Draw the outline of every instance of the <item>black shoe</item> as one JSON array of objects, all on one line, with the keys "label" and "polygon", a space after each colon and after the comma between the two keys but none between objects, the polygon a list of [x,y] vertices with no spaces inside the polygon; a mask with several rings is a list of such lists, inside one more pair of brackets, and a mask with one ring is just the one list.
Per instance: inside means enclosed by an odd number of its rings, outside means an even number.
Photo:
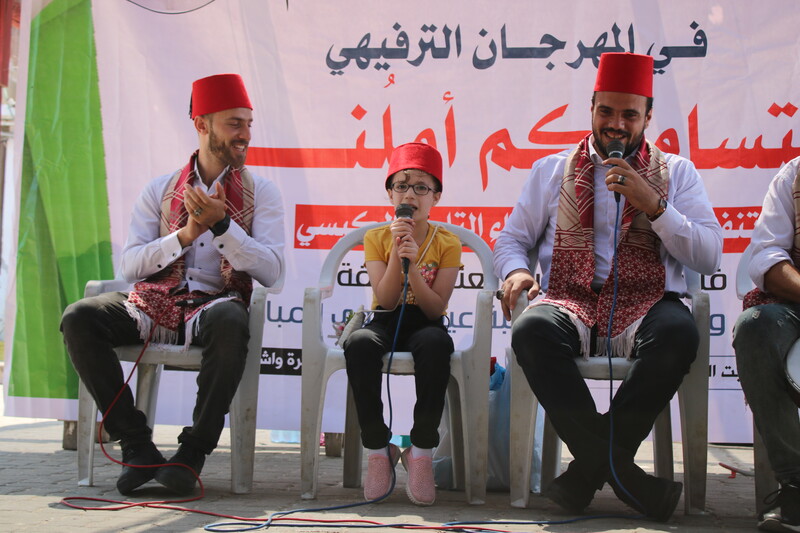
[{"label": "black shoe", "polygon": [[661,522],[667,522],[675,510],[679,501],[682,490],[682,483],[668,480],[650,475],[634,464],[625,465],[621,465],[617,471],[617,475],[622,486],[611,475],[608,480],[618,498],[648,518]]},{"label": "black shoe", "polygon": [[772,507],[760,515],[758,521],[758,528],[764,531],[787,532],[800,532],[800,480],[793,480],[782,484],[779,490],[772,493],[765,498],[765,503],[771,504]]},{"label": "black shoe", "polygon": [[158,465],[164,464],[164,458],[153,443],[150,441],[136,444],[122,444],[122,462],[131,465],[154,465],[154,467],[148,468],[138,468],[130,466],[123,466],[121,474],[117,481],[117,490],[124,495],[129,495],[136,489],[153,478],[156,472]]},{"label": "black shoe", "polygon": [[551,482],[543,493],[543,495],[571,514],[581,514],[591,502],[594,497],[596,491],[599,487],[593,486],[575,465],[575,461],[572,461],[565,472],[556,478]]},{"label": "black shoe", "polygon": [[197,479],[201,472],[205,461],[206,454],[201,450],[185,444],[181,444],[177,452],[167,463],[177,463],[174,465],[163,466],[156,471],[155,476],[156,481],[172,491],[180,495],[188,495],[192,493],[195,487]]}]

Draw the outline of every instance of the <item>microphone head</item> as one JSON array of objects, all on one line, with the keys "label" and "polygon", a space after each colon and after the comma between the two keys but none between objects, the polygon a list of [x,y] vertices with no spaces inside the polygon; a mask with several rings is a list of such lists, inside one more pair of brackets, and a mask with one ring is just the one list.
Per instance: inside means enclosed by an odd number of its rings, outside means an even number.
[{"label": "microphone head", "polygon": [[408,204],[398,204],[395,209],[395,218],[413,218],[413,207]]},{"label": "microphone head", "polygon": [[609,158],[622,158],[624,154],[624,144],[621,140],[615,139],[608,144],[607,149],[607,153]]}]

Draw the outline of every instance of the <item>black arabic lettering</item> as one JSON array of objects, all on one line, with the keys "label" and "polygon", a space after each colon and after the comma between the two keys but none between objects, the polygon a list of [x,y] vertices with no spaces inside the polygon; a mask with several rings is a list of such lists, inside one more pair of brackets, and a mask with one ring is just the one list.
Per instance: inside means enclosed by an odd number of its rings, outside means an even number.
[{"label": "black arabic lettering", "polygon": [[[489,45],[489,49],[491,53],[491,57],[485,59],[478,57],[478,48],[477,46],[473,54],[473,66],[477,69],[482,70],[491,67],[494,63],[497,57],[497,47],[495,41],[491,38]],[[479,33],[480,37],[485,37],[488,33],[484,28]]]},{"label": "black arabic lettering", "polygon": [[539,48],[533,47],[511,47],[507,45],[506,26],[505,23],[501,29],[501,43],[502,57],[505,59],[544,59],[549,57],[557,51],[565,48],[567,42],[559,40],[550,34],[544,34],[541,39],[539,44],[548,45]]},{"label": "black arabic lettering", "polygon": [[350,268],[350,263],[342,263],[342,266],[347,267],[338,271],[337,276],[337,281],[340,286],[354,286],[365,287],[370,286],[368,272],[362,264],[360,269],[354,273],[354,269]]},{"label": "black arabic lettering", "polygon": [[[408,57],[408,53],[410,41],[405,31],[399,31],[398,35],[395,42],[398,48],[387,48],[387,38],[382,41],[381,54],[384,59],[405,59]],[[399,23],[395,23],[392,28],[396,31],[400,30],[401,26]]]},{"label": "black arabic lettering", "polygon": [[710,336],[720,336],[724,334],[726,330],[726,318],[724,314],[710,314]]},{"label": "black arabic lettering", "polygon": [[[418,44],[420,51],[420,55],[416,58],[407,62],[413,66],[419,66],[425,58],[427,52],[430,51],[432,57],[436,59],[441,59],[448,58],[450,53],[450,37],[453,32],[446,24],[441,31],[444,36],[445,45],[442,47],[436,47],[434,41],[436,36],[432,34],[430,38],[427,42],[421,37]],[[456,55],[460,56],[461,47],[460,36],[460,26],[456,27]],[[422,25],[421,30],[425,33],[429,32],[433,34],[438,28],[434,25]]]},{"label": "black arabic lettering", "polygon": [[614,46],[606,46],[608,39],[608,32],[603,32],[596,40],[593,47],[586,47],[581,40],[577,45],[579,56],[575,61],[566,64],[574,69],[578,69],[581,65],[584,59],[591,59],[594,66],[597,67],[599,63],[599,58],[603,53],[612,52],[625,52],[625,49],[620,45],[619,38],[620,30],[615,22],[612,27],[612,32],[614,40]]},{"label": "black arabic lettering", "polygon": [[[655,73],[664,73],[664,68],[670,63],[673,58],[692,58],[705,57],[707,50],[707,42],[706,35],[703,30],[698,30],[699,24],[694,21],[689,26],[696,31],[693,38],[693,43],[698,46],[663,46],[659,52],[664,59],[654,59],[654,67]],[[651,52],[654,44],[648,50],[648,55],[652,55]]]},{"label": "black arabic lettering", "polygon": [[[337,272],[337,283],[341,286],[353,286],[352,268],[345,268],[347,269],[342,269]],[[346,266],[348,267],[351,265],[348,263],[342,263],[342,266]]]},{"label": "black arabic lettering", "polygon": [[719,272],[710,276],[702,275],[701,278],[701,288],[704,290],[724,290],[727,286],[727,276],[719,270],[716,271]]},{"label": "black arabic lettering", "polygon": [[466,274],[463,270],[459,272],[455,288],[474,289],[479,289],[483,288],[483,272],[474,272]]},{"label": "black arabic lettering", "polygon": [[[273,308],[272,303],[267,299],[267,309],[266,311],[267,321],[279,323],[302,323],[302,314],[303,308],[298,306],[289,309],[288,316],[284,318],[283,314],[284,310],[284,306],[277,305],[277,316],[273,316]],[[298,311],[300,315],[300,319],[294,317]]]}]

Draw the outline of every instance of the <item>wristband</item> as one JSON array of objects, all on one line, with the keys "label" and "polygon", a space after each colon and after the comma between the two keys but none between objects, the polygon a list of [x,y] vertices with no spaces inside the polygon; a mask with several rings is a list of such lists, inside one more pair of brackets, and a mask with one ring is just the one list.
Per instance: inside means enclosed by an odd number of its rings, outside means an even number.
[{"label": "wristband", "polygon": [[217,237],[225,233],[228,229],[231,221],[230,217],[227,213],[224,218],[216,223],[210,227],[211,232]]}]

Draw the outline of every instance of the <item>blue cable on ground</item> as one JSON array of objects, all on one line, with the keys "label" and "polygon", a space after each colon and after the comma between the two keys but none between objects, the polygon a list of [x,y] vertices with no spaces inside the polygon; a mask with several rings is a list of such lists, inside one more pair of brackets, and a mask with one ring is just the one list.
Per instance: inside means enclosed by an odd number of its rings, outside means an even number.
[{"label": "blue cable on ground", "polygon": [[[221,527],[237,525],[236,523],[225,523],[211,524],[203,529],[214,532],[221,531],[250,531],[270,526],[275,517],[304,512],[316,512],[337,510],[351,508],[379,502],[387,498],[393,491],[396,485],[396,472],[392,467],[392,479],[390,487],[386,494],[373,500],[320,508],[305,508],[273,513],[264,523],[248,525],[242,529],[218,529]],[[406,300],[409,282],[407,271],[404,276],[404,281],[402,295],[402,300],[391,348],[388,359],[386,377],[386,388],[388,400],[389,414],[388,428],[390,433],[393,422],[393,409],[390,386],[390,372],[399,337],[399,333],[406,306]],[[387,445],[387,454],[390,464],[392,464],[391,449]]]}]

